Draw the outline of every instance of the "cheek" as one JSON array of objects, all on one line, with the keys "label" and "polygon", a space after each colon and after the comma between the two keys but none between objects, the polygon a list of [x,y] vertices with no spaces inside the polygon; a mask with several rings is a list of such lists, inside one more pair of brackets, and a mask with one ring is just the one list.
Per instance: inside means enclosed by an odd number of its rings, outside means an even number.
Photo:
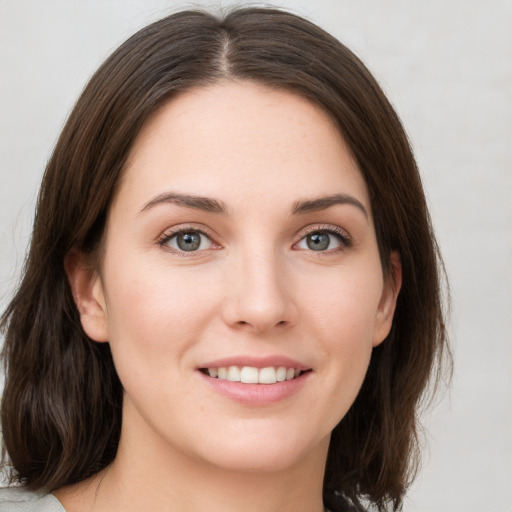
[{"label": "cheek", "polygon": [[309,283],[309,293],[305,297],[302,308],[304,324],[308,328],[310,338],[319,340],[318,348],[321,352],[319,375],[325,375],[324,389],[332,404],[337,404],[332,420],[334,426],[347,411],[355,399],[366,374],[373,347],[373,335],[376,317],[382,290],[382,279],[379,266],[375,271],[372,266],[357,272],[354,267],[345,273],[341,268],[337,275],[326,276],[324,280],[317,280],[316,287]]},{"label": "cheek", "polygon": [[162,265],[144,265],[144,261],[134,261],[133,265],[125,261],[122,266],[111,265],[108,275],[110,280],[106,283],[106,296],[110,342],[116,366],[122,381],[124,373],[131,374],[138,378],[149,375],[162,377],[167,373],[172,362],[181,361],[183,355],[190,346],[199,340],[206,324],[215,313],[219,301],[215,287],[205,285],[205,281],[200,273],[162,267]]},{"label": "cheek", "polygon": [[325,333],[327,340],[344,340],[348,343],[360,344],[367,341],[371,344],[374,327],[383,287],[383,280],[379,265],[367,265],[351,266],[335,269],[324,274],[318,273],[303,281],[303,286],[301,292],[303,312],[311,317],[321,332]]}]

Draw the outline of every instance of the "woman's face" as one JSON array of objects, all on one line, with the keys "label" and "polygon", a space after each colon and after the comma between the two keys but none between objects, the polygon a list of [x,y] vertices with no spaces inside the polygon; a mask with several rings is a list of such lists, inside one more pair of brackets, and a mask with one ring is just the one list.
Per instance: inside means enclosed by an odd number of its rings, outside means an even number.
[{"label": "woman's face", "polygon": [[93,339],[110,343],[117,370],[125,390],[123,429],[127,438],[142,440],[159,454],[166,453],[236,470],[264,470],[290,467],[315,454],[324,460],[331,431],[351,407],[364,378],[373,347],[382,341],[389,332],[397,290],[383,279],[367,188],[358,167],[333,123],[320,109],[296,94],[243,81],[194,89],[167,103],[148,121],[137,138],[108,217],[104,255],[100,274],[91,278],[80,309],[85,330]]}]

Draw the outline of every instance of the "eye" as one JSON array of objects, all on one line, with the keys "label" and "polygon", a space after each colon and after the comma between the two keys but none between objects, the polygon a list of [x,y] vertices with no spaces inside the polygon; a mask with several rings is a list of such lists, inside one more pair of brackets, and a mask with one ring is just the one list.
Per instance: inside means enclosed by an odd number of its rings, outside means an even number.
[{"label": "eye", "polygon": [[160,242],[161,245],[166,246],[178,252],[195,252],[210,249],[214,247],[214,243],[208,236],[199,230],[188,229],[186,230],[182,230],[165,236]]},{"label": "eye", "polygon": [[323,229],[310,232],[300,240],[296,246],[299,249],[316,251],[317,252],[328,251],[341,249],[350,245],[349,238],[344,234],[332,229]]}]

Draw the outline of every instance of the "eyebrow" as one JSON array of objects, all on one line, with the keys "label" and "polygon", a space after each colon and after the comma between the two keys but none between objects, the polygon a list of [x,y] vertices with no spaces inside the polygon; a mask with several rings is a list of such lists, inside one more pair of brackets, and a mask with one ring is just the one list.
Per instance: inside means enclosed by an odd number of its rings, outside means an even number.
[{"label": "eyebrow", "polygon": [[[160,204],[173,204],[184,207],[204,211],[210,213],[223,214],[227,214],[227,207],[225,203],[219,200],[205,197],[179,193],[175,192],[169,192],[158,195],[145,204],[139,212],[140,214]],[[368,220],[368,212],[361,202],[353,196],[346,194],[332,194],[332,195],[321,197],[315,199],[298,201],[293,204],[291,211],[292,215],[300,215],[324,210],[339,204],[344,205],[348,204],[353,206],[360,210]]]},{"label": "eyebrow", "polygon": [[221,201],[205,197],[191,195],[172,192],[169,192],[158,195],[145,204],[142,208],[139,213],[140,214],[160,204],[173,204],[184,207],[203,211],[211,213],[222,214],[227,214],[227,206]]},{"label": "eyebrow", "polygon": [[310,200],[304,200],[295,202],[292,208],[292,214],[304,214],[323,210],[339,204],[344,205],[350,205],[355,207],[361,211],[368,220],[369,216],[368,212],[361,202],[353,196],[346,194],[334,194]]}]

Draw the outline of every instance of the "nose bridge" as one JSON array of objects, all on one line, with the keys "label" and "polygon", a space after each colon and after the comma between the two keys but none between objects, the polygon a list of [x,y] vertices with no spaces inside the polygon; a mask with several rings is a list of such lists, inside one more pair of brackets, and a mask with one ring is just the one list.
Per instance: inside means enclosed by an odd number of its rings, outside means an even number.
[{"label": "nose bridge", "polygon": [[261,245],[257,247],[250,245],[244,250],[240,252],[232,270],[231,283],[226,310],[227,320],[231,325],[244,326],[260,332],[273,327],[290,324],[295,321],[295,307],[290,292],[290,283],[286,271],[284,258],[276,249],[269,244]]}]

